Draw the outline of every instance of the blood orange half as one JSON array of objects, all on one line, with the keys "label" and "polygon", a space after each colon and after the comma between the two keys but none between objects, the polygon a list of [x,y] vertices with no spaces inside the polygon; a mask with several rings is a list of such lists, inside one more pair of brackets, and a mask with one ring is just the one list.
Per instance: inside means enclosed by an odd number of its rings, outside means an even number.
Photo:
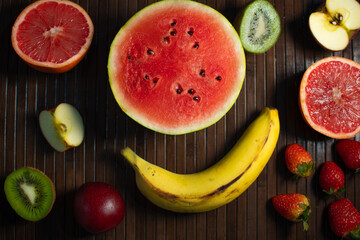
[{"label": "blood orange half", "polygon": [[313,129],[329,137],[338,139],[351,138],[360,132],[360,64],[348,59],[340,57],[329,57],[318,61],[308,68],[304,74],[300,85],[299,100],[300,109],[305,120]]},{"label": "blood orange half", "polygon": [[13,48],[20,57],[33,68],[40,71],[56,73],[66,72],[76,66],[85,55],[92,41],[94,30],[93,24],[89,16],[83,8],[77,4],[67,0],[38,0],[25,8],[20,14],[13,25],[11,37]]}]

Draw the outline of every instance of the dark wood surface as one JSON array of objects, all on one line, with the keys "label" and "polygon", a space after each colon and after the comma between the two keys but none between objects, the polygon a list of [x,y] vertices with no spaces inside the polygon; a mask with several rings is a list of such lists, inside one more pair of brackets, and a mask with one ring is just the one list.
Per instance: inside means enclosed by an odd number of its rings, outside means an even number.
[{"label": "dark wood surface", "polygon": [[[320,48],[310,34],[307,22],[309,14],[322,2],[318,0],[271,0],[281,17],[282,33],[276,45],[266,53],[257,55],[246,53],[247,68],[245,82],[240,95],[232,109],[216,124],[204,130],[180,136],[163,135],[146,129],[127,117],[116,104],[108,83],[107,60],[110,44],[120,27],[137,11],[152,2],[144,0],[81,0],[77,1],[90,14],[95,26],[95,35],[90,49],[85,59],[75,69],[63,74],[47,74],[33,70],[20,60],[12,48],[10,38],[11,28],[17,16],[31,1],[27,0],[0,0],[0,169],[1,189],[6,176],[14,170],[24,166],[32,166],[44,171],[55,183],[57,198],[52,211],[46,218],[36,223],[27,222],[19,218],[9,206],[2,190],[0,196],[0,239],[197,239],[269,239],[337,239],[330,231],[327,220],[326,208],[331,201],[323,201],[318,182],[319,166],[326,161],[335,161],[344,169],[346,176],[346,195],[360,210],[360,175],[354,175],[344,167],[334,150],[335,140],[317,133],[307,126],[301,116],[297,102],[299,83],[304,72],[315,61],[331,55],[342,56],[360,62],[360,34],[356,36],[344,51],[334,53]],[[227,205],[212,211],[196,214],[183,214],[168,212],[153,205],[142,196],[135,185],[134,172],[120,155],[119,150],[128,145],[149,161],[178,173],[192,173],[206,168],[220,159],[264,106],[275,106],[279,110],[281,125],[280,136],[276,150],[263,172],[245,193]],[[126,217],[118,227],[105,233],[94,235],[86,233],[74,221],[72,205],[75,190],[88,181],[102,181],[113,185],[124,197],[126,204]],[[77,107],[84,118],[86,135],[82,145],[62,153],[55,152],[45,140],[39,128],[37,117],[41,110],[51,108],[62,102],[68,102]],[[294,192],[306,194],[310,199],[313,209],[309,219],[310,230],[304,233],[301,224],[290,223],[275,213],[270,201],[274,195]],[[291,175],[286,169],[284,161],[284,150],[287,145],[295,142],[303,145],[316,161],[316,171],[308,178],[296,182],[291,180]],[[204,3],[220,11],[232,22],[237,12],[251,0],[209,0]]]}]

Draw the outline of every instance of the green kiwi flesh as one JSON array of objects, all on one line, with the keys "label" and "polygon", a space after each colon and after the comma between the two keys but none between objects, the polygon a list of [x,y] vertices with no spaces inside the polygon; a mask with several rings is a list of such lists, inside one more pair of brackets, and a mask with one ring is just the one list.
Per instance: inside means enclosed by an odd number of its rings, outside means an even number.
[{"label": "green kiwi flesh", "polygon": [[238,32],[242,43],[245,50],[252,53],[264,53],[273,46],[276,42],[281,32],[281,25],[280,18],[276,10],[271,3],[265,0],[255,0],[246,7],[243,11],[239,13],[235,21],[234,26]]},{"label": "green kiwi flesh", "polygon": [[5,194],[8,201],[11,206],[18,215],[26,220],[35,222],[44,218],[51,210],[55,200],[55,189],[52,181],[42,172],[36,169],[28,167],[24,167],[9,174],[5,180],[4,187]]}]

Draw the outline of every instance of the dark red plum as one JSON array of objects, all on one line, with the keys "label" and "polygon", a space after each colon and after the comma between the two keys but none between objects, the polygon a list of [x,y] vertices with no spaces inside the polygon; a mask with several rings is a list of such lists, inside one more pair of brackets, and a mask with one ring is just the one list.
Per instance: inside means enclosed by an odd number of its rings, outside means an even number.
[{"label": "dark red plum", "polygon": [[123,220],[125,213],[125,207],[123,199],[119,192],[115,188],[108,184],[99,182],[89,182],[82,185],[75,195],[74,202],[74,214],[77,221],[86,231],[93,233],[97,233],[106,231],[115,227]]}]

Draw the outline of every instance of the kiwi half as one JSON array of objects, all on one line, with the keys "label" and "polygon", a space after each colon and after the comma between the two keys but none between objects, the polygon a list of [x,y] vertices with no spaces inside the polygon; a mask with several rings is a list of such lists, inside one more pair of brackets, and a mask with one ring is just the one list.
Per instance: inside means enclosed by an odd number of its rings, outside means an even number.
[{"label": "kiwi half", "polygon": [[7,200],[16,213],[21,217],[29,221],[38,221],[44,218],[51,210],[55,200],[55,190],[53,182],[41,171],[30,167],[24,167],[13,172],[7,176],[4,185],[4,189]]},{"label": "kiwi half", "polygon": [[240,12],[236,18],[234,25],[239,34],[242,43],[245,50],[252,53],[264,53],[273,46],[276,42],[281,32],[281,25],[280,18],[276,10],[271,3],[265,0],[255,0],[247,6],[244,10]]}]

